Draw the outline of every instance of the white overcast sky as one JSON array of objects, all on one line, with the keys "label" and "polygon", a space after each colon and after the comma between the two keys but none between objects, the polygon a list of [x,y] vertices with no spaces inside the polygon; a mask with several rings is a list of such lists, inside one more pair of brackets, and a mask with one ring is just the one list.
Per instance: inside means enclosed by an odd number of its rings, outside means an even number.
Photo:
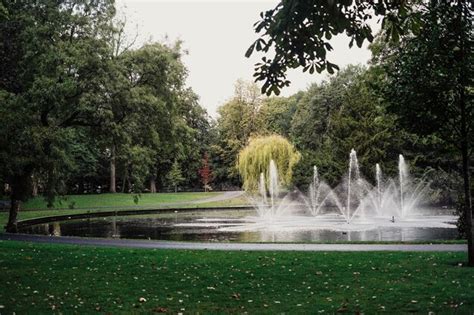
[{"label": "white overcast sky", "polygon": [[[217,116],[216,111],[219,106],[232,97],[234,90],[234,84],[237,79],[252,80],[254,65],[261,57],[254,55],[249,59],[244,56],[247,49],[257,37],[253,30],[253,24],[259,20],[259,13],[276,5],[279,1],[271,0],[216,0],[212,1],[188,0],[116,0],[120,15],[125,16],[127,20],[127,32],[132,36],[138,32],[138,45],[150,39],[157,41],[163,40],[167,35],[171,41],[178,39],[184,40],[184,47],[189,53],[182,59],[190,72],[186,83],[200,96],[200,104],[207,109],[208,113],[213,117]],[[356,47],[349,49],[347,36],[338,36],[331,41],[335,50],[329,54],[329,60],[341,67],[350,64],[360,63],[365,64],[370,57],[370,53],[366,47],[360,49]],[[313,82],[320,82],[327,74],[305,74],[299,69],[289,73],[288,77],[292,84],[283,90],[281,95],[288,96],[305,89]]]}]

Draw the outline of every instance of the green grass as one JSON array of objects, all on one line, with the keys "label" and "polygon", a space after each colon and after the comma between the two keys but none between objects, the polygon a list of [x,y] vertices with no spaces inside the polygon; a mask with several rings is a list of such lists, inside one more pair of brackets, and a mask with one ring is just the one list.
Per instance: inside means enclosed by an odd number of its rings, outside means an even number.
[{"label": "green grass", "polygon": [[[223,193],[220,192],[192,192],[188,193],[168,193],[146,194],[141,194],[137,204],[134,201],[134,195],[121,193],[110,194],[72,195],[68,195],[59,199],[59,201],[55,203],[54,208],[59,209],[69,209],[72,204],[74,208],[89,209],[93,209],[105,207],[129,207],[133,208],[140,207],[148,207],[158,206],[164,203],[173,203],[186,202],[208,198],[217,196]],[[29,210],[48,209],[47,204],[43,197],[36,197],[29,200],[22,205],[23,210]]]},{"label": "green grass", "polygon": [[0,245],[0,282],[5,290],[0,290],[1,313],[36,314],[56,312],[61,313],[89,313],[97,311],[110,314],[166,311],[170,313],[281,313],[309,313],[362,312],[369,314],[381,312],[396,313],[420,312],[426,314],[431,311],[437,313],[470,313],[474,311],[474,268],[461,267],[457,264],[465,260],[465,253],[429,253],[377,252],[369,253],[275,252],[151,250],[100,248],[65,245],[32,244],[20,242],[2,241]]},{"label": "green grass", "polygon": [[[73,214],[79,214],[89,212],[96,212],[116,210],[119,211],[123,210],[136,209],[173,208],[177,206],[168,205],[175,202],[199,200],[219,196],[222,192],[216,192],[202,193],[197,192],[195,193],[172,193],[142,194],[138,204],[133,203],[133,195],[127,194],[76,195],[71,195],[64,201],[54,209],[47,209],[46,203],[42,197],[32,199],[24,204],[18,216],[19,220],[33,219],[39,217]],[[177,205],[181,208],[223,207],[224,206],[235,206],[248,205],[248,200],[243,196],[228,200],[211,202],[191,203]],[[0,212],[0,230],[2,230],[8,219],[8,212]],[[76,201],[75,209],[70,209],[67,205],[72,200]]]}]

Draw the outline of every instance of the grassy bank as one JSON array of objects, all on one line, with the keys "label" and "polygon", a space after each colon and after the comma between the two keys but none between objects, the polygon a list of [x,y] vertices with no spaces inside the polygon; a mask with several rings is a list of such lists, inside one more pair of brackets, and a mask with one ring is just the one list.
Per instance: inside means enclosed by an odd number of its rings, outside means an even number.
[{"label": "grassy bank", "polygon": [[0,245],[0,281],[7,290],[0,290],[0,303],[3,307],[2,313],[51,313],[52,310],[65,313],[88,313],[98,311],[108,313],[129,313],[134,311],[182,313],[192,312],[217,313],[237,312],[262,313],[288,312],[293,313],[376,312],[401,313],[405,312],[442,313],[458,311],[468,313],[474,311],[474,268],[461,267],[457,264],[465,258],[465,253],[347,253],[182,251],[178,250],[139,250],[83,247],[70,245],[50,245],[3,241]]},{"label": "grassy bank", "polygon": [[[133,194],[116,193],[114,194],[107,193],[103,194],[77,195],[68,195],[62,198],[58,198],[58,202],[54,204],[54,209],[68,209],[72,208],[89,209],[108,207],[151,207],[162,204],[171,203],[189,202],[218,196],[222,194],[221,192],[191,192],[187,193],[159,193],[151,194],[149,193],[141,194],[136,203],[135,203]],[[24,203],[22,208],[25,210],[43,210],[48,209],[47,204],[43,197],[35,197]]]},{"label": "grassy bank", "polygon": [[[175,207],[173,204],[183,208],[217,207],[224,206],[237,206],[249,204],[247,200],[244,196],[242,196],[228,200],[206,202],[205,199],[221,196],[223,192],[211,192],[207,193],[199,192],[191,193],[170,193],[142,194],[137,204],[133,202],[133,195],[129,194],[111,194],[89,195],[71,195],[67,197],[53,209],[48,209],[43,197],[36,197],[26,202],[19,213],[18,219],[22,220],[48,216],[78,214],[89,212],[96,212],[116,210],[143,209],[149,209]],[[0,226],[2,231],[8,219],[8,211],[0,212]],[[72,210],[67,203],[75,201],[75,205]],[[193,201],[198,201],[198,203],[193,203]]]}]

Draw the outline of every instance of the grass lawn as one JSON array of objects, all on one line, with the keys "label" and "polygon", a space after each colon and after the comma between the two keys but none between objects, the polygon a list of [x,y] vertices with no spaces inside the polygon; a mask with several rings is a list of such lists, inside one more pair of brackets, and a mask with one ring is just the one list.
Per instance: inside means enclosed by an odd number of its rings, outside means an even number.
[{"label": "grass lawn", "polygon": [[[68,195],[56,202],[55,207],[57,209],[70,209],[70,205],[73,205],[73,208],[92,209],[106,207],[149,207],[158,206],[164,203],[173,203],[186,202],[213,197],[218,196],[223,193],[219,192],[191,192],[187,193],[157,193],[153,194],[147,193],[141,194],[137,204],[134,201],[133,194],[118,193],[112,194],[108,193],[102,194],[78,195]],[[29,210],[48,209],[47,204],[43,197],[35,197],[24,203],[22,207],[25,210]]]},{"label": "grass lawn", "polygon": [[457,264],[465,259],[465,253],[370,253],[274,252],[155,250],[141,250],[85,247],[70,245],[31,244],[21,242],[1,241],[0,246],[0,280],[4,289],[0,291],[0,313],[48,313],[89,313],[97,311],[110,314],[147,312],[192,313],[274,313],[278,312],[299,313],[324,313],[347,312],[353,314],[359,312],[369,313],[384,312],[391,313],[420,312],[426,314],[431,311],[438,313],[470,313],[474,311],[474,268],[461,267]]}]

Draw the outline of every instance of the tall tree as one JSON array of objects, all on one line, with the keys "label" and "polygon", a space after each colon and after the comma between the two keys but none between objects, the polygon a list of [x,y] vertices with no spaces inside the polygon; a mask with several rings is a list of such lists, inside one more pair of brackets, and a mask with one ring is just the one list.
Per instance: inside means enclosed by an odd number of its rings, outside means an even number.
[{"label": "tall tree", "polygon": [[240,80],[236,82],[234,96],[230,101],[221,106],[218,110],[220,116],[217,120],[218,143],[213,147],[214,155],[218,161],[215,170],[215,174],[219,181],[227,181],[234,185],[239,185],[237,169],[235,168],[237,155],[240,150],[246,145],[250,136],[258,132],[258,113],[262,102],[258,87],[254,84]]},{"label": "tall tree", "polygon": [[[374,164],[379,163],[384,167],[384,171],[395,175],[398,156],[403,150],[405,135],[399,131],[393,114],[387,113],[383,103],[372,92],[368,80],[372,79],[370,69],[363,70],[344,88],[341,106],[338,110],[332,111],[329,121],[328,133],[321,153],[330,164],[340,180],[340,176],[347,171],[347,164],[348,154],[352,149],[356,149],[361,171],[375,181]],[[333,183],[336,178],[326,179]]]},{"label": "tall tree", "polygon": [[343,106],[345,94],[348,86],[350,86],[363,71],[362,67],[356,66],[350,66],[321,84],[313,84],[303,96],[299,99],[297,109],[293,117],[291,129],[291,137],[299,149],[304,150],[309,150],[318,151],[327,136],[330,126],[330,118],[333,112],[338,111]]},{"label": "tall tree", "polygon": [[8,16],[0,21],[0,68],[0,170],[11,187],[11,208],[7,227],[7,231],[15,231],[17,214],[20,207],[20,201],[25,199],[31,192],[31,177],[33,173],[43,173],[46,193],[52,198],[57,193],[62,184],[61,173],[70,166],[71,156],[68,139],[73,131],[72,127],[81,128],[100,124],[97,114],[104,103],[104,73],[107,65],[104,61],[110,47],[102,35],[115,12],[112,0],[86,1],[54,1],[49,0],[41,2],[13,1],[3,2]]},{"label": "tall tree", "polygon": [[[144,172],[145,178],[138,179],[134,184],[135,189],[141,190],[146,179],[155,176],[158,170],[157,166],[165,159],[171,157],[171,149],[175,140],[173,129],[174,120],[177,114],[179,98],[179,94],[182,88],[186,71],[181,61],[181,47],[179,42],[169,46],[159,43],[147,44],[137,50],[131,50],[123,54],[126,76],[129,81],[130,91],[130,103],[133,111],[126,117],[122,131],[129,137],[121,147],[123,157],[122,162],[124,173],[123,177],[130,177],[130,172],[138,167],[148,169],[148,172]],[[139,166],[140,159],[133,162],[127,158],[129,148],[140,147],[142,152],[148,156],[148,158],[140,160],[146,164]]]},{"label": "tall tree", "polygon": [[182,172],[179,164],[176,160],[173,164],[171,169],[167,175],[167,179],[169,183],[174,189],[175,193],[177,193],[178,189],[178,187],[185,179],[182,174]]},{"label": "tall tree", "polygon": [[[172,164],[170,160],[176,145],[182,139],[176,140],[177,132],[181,125],[180,108],[185,91],[184,82],[186,71],[180,59],[182,54],[180,41],[173,44],[149,43],[137,49],[122,49],[117,56],[115,50],[109,61],[111,65],[107,85],[107,101],[102,112],[104,119],[100,132],[104,149],[108,153],[110,176],[109,189],[112,193],[116,191],[116,178],[121,178],[122,191],[143,191],[145,181],[149,179],[151,192],[156,192],[156,181],[158,173],[166,174]],[[111,42],[117,45],[121,38],[115,38],[114,32]]]},{"label": "tall tree", "polygon": [[202,165],[202,156],[208,152],[211,144],[210,134],[210,126],[209,117],[205,109],[199,105],[199,100],[197,95],[190,89],[185,89],[181,94],[179,99],[177,113],[173,127],[175,131],[175,143],[173,147],[173,156],[178,157],[183,173],[187,174],[185,184],[191,187],[201,187],[200,178],[198,172]]},{"label": "tall tree", "polygon": [[275,133],[289,138],[291,127],[292,118],[297,108],[298,99],[304,94],[301,92],[288,98],[280,97],[275,97],[264,99],[258,113],[258,126],[260,133],[271,134]]},{"label": "tall tree", "polygon": [[205,153],[202,160],[202,166],[199,170],[199,174],[201,178],[201,181],[206,192],[210,189],[209,185],[212,179],[212,171],[210,167],[209,161],[209,157],[207,153]]},{"label": "tall tree", "polygon": [[461,174],[463,178],[464,202],[464,211],[466,215],[468,230],[469,264],[474,266],[474,232],[472,225],[471,169],[473,132],[474,128],[473,91],[472,16],[472,3],[465,1],[432,1],[424,9],[421,17],[422,25],[418,36],[404,38],[399,48],[392,52],[392,57],[383,64],[387,73],[386,96],[389,101],[389,109],[399,116],[399,123],[408,130],[424,136],[438,137],[451,144],[462,158]]}]

